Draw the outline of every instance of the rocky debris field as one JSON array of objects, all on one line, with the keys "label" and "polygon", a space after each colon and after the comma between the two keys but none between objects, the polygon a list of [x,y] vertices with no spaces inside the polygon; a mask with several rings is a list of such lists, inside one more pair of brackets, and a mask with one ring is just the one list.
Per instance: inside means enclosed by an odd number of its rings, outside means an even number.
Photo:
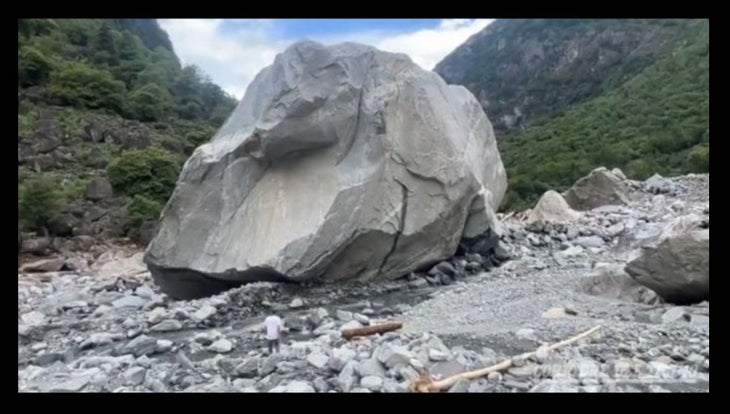
[{"label": "rocky debris field", "polygon": [[[253,283],[208,298],[173,302],[155,286],[141,261],[141,252],[108,251],[82,270],[63,271],[73,259],[63,258],[51,264],[27,263],[18,276],[18,390],[22,392],[204,392],[408,392],[411,381],[425,371],[436,379],[494,364],[504,359],[567,338],[600,324],[600,331],[576,344],[515,362],[511,368],[480,379],[458,382],[448,392],[709,392],[709,302],[675,307],[632,280],[622,269],[635,257],[637,248],[689,215],[700,220],[691,225],[709,229],[709,175],[692,175],[674,178],[653,177],[645,182],[626,181],[628,204],[604,206],[581,212],[568,223],[527,222],[528,212],[503,218],[502,243],[488,254],[460,254],[425,271],[391,283],[312,285]],[[287,331],[279,354],[267,355],[260,322],[271,312],[283,317]],[[341,330],[390,320],[403,321],[403,330],[348,341],[340,337]]]}]

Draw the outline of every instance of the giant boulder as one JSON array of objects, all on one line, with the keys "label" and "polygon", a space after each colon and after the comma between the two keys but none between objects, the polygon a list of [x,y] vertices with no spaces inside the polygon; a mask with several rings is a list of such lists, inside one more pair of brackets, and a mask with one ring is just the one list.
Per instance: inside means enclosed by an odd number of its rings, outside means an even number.
[{"label": "giant boulder", "polygon": [[196,149],[183,168],[175,190],[165,209],[159,230],[146,251],[145,260],[160,287],[175,298],[201,297],[247,281],[274,280],[290,281],[395,278],[453,255],[467,226],[471,236],[496,227],[495,214],[506,189],[506,176],[490,123],[475,97],[462,86],[447,85],[437,74],[419,68],[406,55],[383,52],[367,46],[349,43],[327,47],[311,42],[300,42],[288,48],[256,76],[236,110],[210,141]]},{"label": "giant boulder", "polygon": [[608,170],[603,166],[592,171],[586,176],[578,180],[564,195],[565,200],[573,209],[580,210],[589,210],[606,205],[617,205],[629,203],[626,184],[612,172]]},{"label": "giant boulder", "polygon": [[640,255],[628,263],[625,268],[626,272],[638,282],[654,291],[666,301],[677,304],[684,304],[700,302],[704,300],[709,300],[709,230],[696,230],[670,236],[665,239],[655,247],[645,247]]}]

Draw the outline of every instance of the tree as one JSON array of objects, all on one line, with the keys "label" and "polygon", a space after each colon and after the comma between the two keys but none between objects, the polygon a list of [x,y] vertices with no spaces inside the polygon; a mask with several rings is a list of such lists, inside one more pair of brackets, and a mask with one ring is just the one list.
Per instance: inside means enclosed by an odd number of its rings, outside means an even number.
[{"label": "tree", "polygon": [[689,153],[687,158],[686,165],[687,170],[693,173],[709,173],[709,145],[698,145]]},{"label": "tree", "polygon": [[19,219],[27,226],[35,230],[43,230],[47,232],[46,228],[51,221],[58,216],[62,209],[62,197],[56,184],[51,180],[44,176],[39,176],[26,181],[19,185],[18,193],[18,198]]},{"label": "tree", "polygon": [[174,155],[160,148],[150,147],[143,149],[125,151],[111,161],[107,169],[109,180],[114,188],[130,196],[140,195],[152,200],[165,203],[174,189],[181,167]]},{"label": "tree", "polygon": [[94,60],[103,65],[113,66],[118,64],[119,60],[118,52],[117,50],[113,32],[111,27],[107,22],[103,22],[99,28],[95,38],[94,49],[95,51]]},{"label": "tree", "polygon": [[129,100],[129,109],[132,115],[137,119],[144,121],[157,121],[161,120],[169,114],[173,105],[173,101],[172,97],[166,89],[156,84],[148,84],[131,92]]},{"label": "tree", "polygon": [[103,70],[99,70],[80,62],[74,62],[67,65],[59,71],[54,72],[51,78],[50,92],[52,96],[60,99],[63,103],[81,107],[96,108],[106,108],[118,113],[122,112],[126,89],[124,83],[114,79],[110,72]]},{"label": "tree", "polygon": [[53,69],[53,63],[34,47],[26,46],[21,49],[18,58],[18,76],[21,86],[30,86],[43,84],[47,82]]}]

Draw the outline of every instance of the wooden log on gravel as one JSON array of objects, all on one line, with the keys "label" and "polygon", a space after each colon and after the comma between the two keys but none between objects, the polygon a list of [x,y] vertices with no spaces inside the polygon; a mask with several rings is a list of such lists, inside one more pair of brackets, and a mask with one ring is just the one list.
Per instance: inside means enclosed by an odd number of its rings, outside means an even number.
[{"label": "wooden log on gravel", "polygon": [[400,329],[403,325],[402,322],[387,322],[380,324],[367,326],[359,328],[346,329],[341,332],[343,338],[348,339],[348,340],[357,337],[367,336],[376,334],[380,334]]},{"label": "wooden log on gravel", "polygon": [[439,381],[434,381],[431,376],[427,373],[422,374],[409,384],[411,392],[438,392],[449,389],[460,380],[469,380],[485,376],[492,372],[502,371],[511,367],[515,359],[519,358],[526,359],[536,354],[539,350],[550,351],[563,346],[568,345],[592,334],[600,329],[600,325],[593,328],[580,334],[557,343],[546,347],[542,347],[537,350],[519,355],[519,356],[510,358],[492,366],[451,376]]}]

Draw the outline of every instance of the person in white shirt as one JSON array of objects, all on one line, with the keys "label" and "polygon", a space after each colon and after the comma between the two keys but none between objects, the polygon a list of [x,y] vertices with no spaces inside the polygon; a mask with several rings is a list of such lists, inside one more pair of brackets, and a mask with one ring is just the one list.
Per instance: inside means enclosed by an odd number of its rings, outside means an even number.
[{"label": "person in white shirt", "polygon": [[268,348],[269,354],[272,354],[274,347],[278,353],[280,349],[280,337],[283,325],[282,319],[275,315],[271,315],[265,318],[264,325],[266,332],[266,337]]}]

